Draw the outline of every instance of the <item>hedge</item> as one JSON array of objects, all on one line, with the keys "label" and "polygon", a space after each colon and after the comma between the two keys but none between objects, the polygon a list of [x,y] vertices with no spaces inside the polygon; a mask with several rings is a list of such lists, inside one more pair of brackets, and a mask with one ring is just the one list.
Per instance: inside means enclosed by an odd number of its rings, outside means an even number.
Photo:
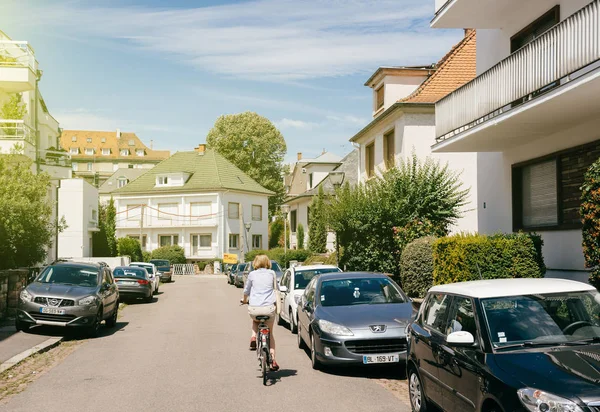
[{"label": "hedge", "polygon": [[433,274],[434,270],[433,261],[433,244],[437,239],[434,237],[429,236],[420,238],[412,242],[405,246],[401,256],[401,282],[404,292],[411,297],[418,298],[423,298],[426,294],[428,290],[433,284]]},{"label": "hedge", "polygon": [[160,247],[152,251],[152,259],[162,259],[169,260],[171,264],[183,264],[187,263],[187,258],[186,260],[184,249],[177,245],[173,245],[167,246]]},{"label": "hedge", "polygon": [[132,261],[142,261],[143,257],[140,243],[137,239],[126,237],[118,238],[117,245],[118,256],[129,256]]},{"label": "hedge", "polygon": [[433,244],[433,284],[442,284],[483,279],[508,278],[539,278],[544,276],[546,270],[541,252],[543,242],[540,236],[535,234],[516,233],[514,234],[500,234],[489,236],[476,234],[472,235],[461,234],[438,239]]}]

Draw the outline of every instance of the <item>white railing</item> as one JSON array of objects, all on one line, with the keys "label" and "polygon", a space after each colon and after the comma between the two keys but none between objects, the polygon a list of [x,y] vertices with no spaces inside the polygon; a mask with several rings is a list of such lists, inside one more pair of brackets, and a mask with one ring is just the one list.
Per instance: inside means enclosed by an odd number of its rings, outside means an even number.
[{"label": "white railing", "polygon": [[0,67],[28,67],[35,73],[37,69],[37,62],[33,51],[27,41],[22,41],[0,40]]},{"label": "white railing", "polygon": [[522,99],[528,100],[534,98],[536,93],[549,86],[561,81],[568,80],[568,76],[599,60],[600,60],[600,0],[596,0],[555,26],[538,38],[517,51],[482,74],[436,103],[436,133],[438,142],[445,140],[469,128],[486,121],[512,108],[514,103]]},{"label": "white railing", "polygon": [[22,140],[34,146],[35,146],[35,131],[33,128],[26,124],[24,120],[0,119],[0,140]]},{"label": "white railing", "polygon": [[172,274],[175,275],[194,275],[195,273],[195,269],[194,264],[173,264],[172,267]]}]

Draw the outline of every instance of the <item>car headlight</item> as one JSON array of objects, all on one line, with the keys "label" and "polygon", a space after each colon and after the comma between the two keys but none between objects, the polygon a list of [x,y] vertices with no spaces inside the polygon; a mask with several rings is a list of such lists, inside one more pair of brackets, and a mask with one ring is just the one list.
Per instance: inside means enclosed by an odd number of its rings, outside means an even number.
[{"label": "car headlight", "polygon": [[88,296],[78,301],[78,305],[83,306],[93,305],[97,303],[97,298],[94,296]]},{"label": "car headlight", "polygon": [[297,305],[299,304],[302,297],[301,295],[295,295],[294,298],[294,300]]},{"label": "car headlight", "polygon": [[351,330],[341,325],[336,324],[325,320],[319,320],[318,323],[321,330],[326,333],[334,335],[347,336],[354,336]]},{"label": "car headlight", "polygon": [[535,412],[545,411],[552,412],[583,412],[581,408],[573,401],[539,390],[531,388],[522,388],[517,391],[521,403],[525,406],[528,411]]},{"label": "car headlight", "polygon": [[22,300],[26,302],[31,302],[33,298],[33,296],[25,289],[23,289],[20,294],[21,301]]}]

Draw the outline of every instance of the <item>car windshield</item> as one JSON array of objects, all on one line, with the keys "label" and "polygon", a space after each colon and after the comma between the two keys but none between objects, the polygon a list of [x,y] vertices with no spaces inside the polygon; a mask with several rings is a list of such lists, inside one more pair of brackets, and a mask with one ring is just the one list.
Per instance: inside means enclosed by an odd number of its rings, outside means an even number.
[{"label": "car windshield", "polygon": [[93,287],[97,286],[98,282],[99,270],[89,267],[65,266],[47,266],[37,278],[36,282],[47,284],[57,284]]},{"label": "car windshield", "polygon": [[600,294],[596,291],[530,295],[505,297],[482,300],[483,311],[494,347],[499,348],[510,345],[517,345],[523,343],[563,343],[600,337]]},{"label": "car windshield", "polygon": [[159,267],[170,266],[170,262],[167,260],[153,260],[149,263],[152,263],[157,266]]},{"label": "car windshield", "polygon": [[150,274],[154,274],[152,266],[148,265],[148,266],[137,264],[131,264],[131,266],[137,267],[141,267],[145,269]]},{"label": "car windshield", "polygon": [[294,289],[299,290],[305,289],[311,279],[317,275],[323,274],[325,273],[340,272],[339,268],[322,268],[324,269],[303,270],[299,270],[295,272],[294,281]]},{"label": "car windshield", "polygon": [[123,278],[134,277],[144,279],[147,277],[146,273],[143,269],[139,268],[135,268],[131,267],[132,268],[116,268],[113,272],[113,276],[116,278]]},{"label": "car windshield", "polygon": [[246,270],[245,269],[247,265],[245,264],[240,264],[239,266],[238,264],[237,270],[238,272],[242,272]]},{"label": "car windshield", "polygon": [[273,271],[277,272],[281,272],[282,270],[277,261],[271,261],[272,269]]},{"label": "car windshield", "polygon": [[353,278],[351,279],[327,280],[322,282],[320,293],[320,301],[322,306],[345,306],[350,305],[373,304],[405,303],[406,299],[394,283],[386,278]]}]

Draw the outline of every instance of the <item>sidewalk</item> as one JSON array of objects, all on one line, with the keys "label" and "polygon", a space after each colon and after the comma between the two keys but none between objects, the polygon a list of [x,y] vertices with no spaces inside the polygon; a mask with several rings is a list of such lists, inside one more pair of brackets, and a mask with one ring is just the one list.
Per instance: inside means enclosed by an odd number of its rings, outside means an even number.
[{"label": "sidewalk", "polygon": [[46,331],[36,328],[32,329],[30,333],[17,332],[14,326],[0,326],[0,365],[13,357],[42,343],[53,337],[51,334],[45,334]]}]

